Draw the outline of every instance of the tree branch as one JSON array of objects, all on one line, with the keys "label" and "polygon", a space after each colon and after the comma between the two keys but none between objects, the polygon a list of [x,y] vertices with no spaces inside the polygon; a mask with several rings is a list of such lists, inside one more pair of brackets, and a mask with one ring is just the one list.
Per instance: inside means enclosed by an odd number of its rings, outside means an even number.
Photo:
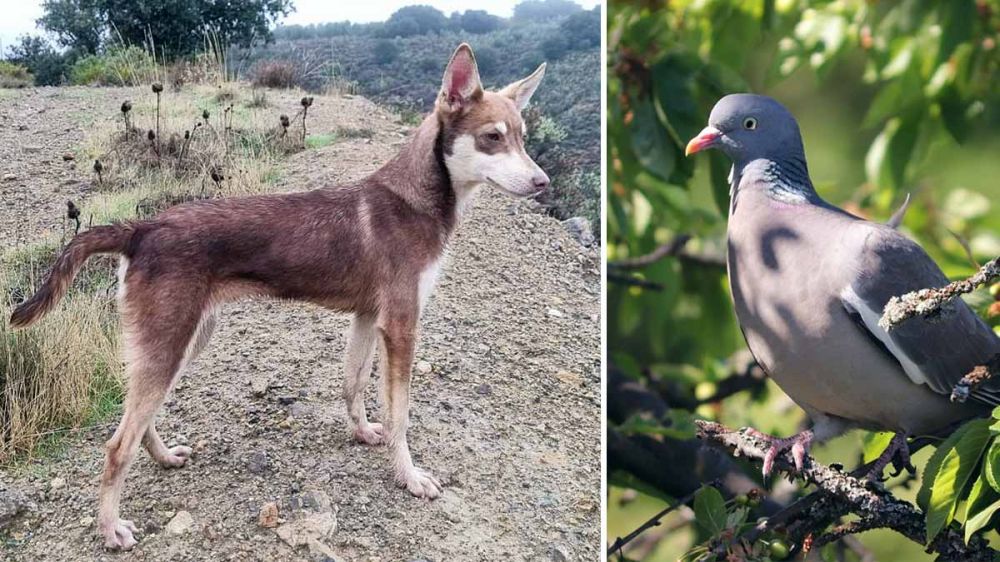
[{"label": "tree branch", "polygon": [[886,305],[879,324],[883,329],[890,331],[905,321],[916,316],[922,316],[926,317],[939,313],[943,306],[959,295],[971,292],[980,286],[1000,278],[1000,256],[987,263],[975,274],[967,279],[954,282],[940,288],[927,288],[891,298]]},{"label": "tree branch", "polygon": [[607,263],[609,269],[626,270],[640,269],[653,264],[667,257],[675,257],[684,262],[725,269],[726,263],[724,258],[713,256],[694,254],[685,251],[685,247],[692,237],[688,234],[678,234],[671,240],[659,246],[650,253],[632,258],[627,258]]},{"label": "tree branch", "polygon": [[996,376],[1000,375],[1000,353],[998,353],[983,365],[976,366],[957,383],[952,390],[950,398],[952,402],[965,402],[973,390]]},{"label": "tree branch", "polygon": [[[618,537],[612,545],[608,549],[607,556],[611,556],[618,551],[619,555],[626,545],[645,531],[661,524],[661,519],[676,509],[693,501],[697,489],[675,503],[662,510],[644,523],[625,537]],[[708,485],[715,487],[718,484],[713,482]]]},{"label": "tree branch", "polygon": [[[865,480],[821,464],[809,456],[801,473],[795,469],[794,461],[789,451],[777,456],[775,469],[791,476],[798,476],[818,487],[825,495],[797,514],[796,525],[813,533],[818,526],[807,522],[822,521],[822,528],[847,513],[855,513],[872,528],[889,528],[923,546],[925,540],[926,530],[923,514],[912,505],[896,498],[888,491],[873,486]],[[735,431],[715,422],[697,421],[699,438],[723,446],[737,455],[762,461],[770,445],[745,430]],[[992,561],[993,552],[981,537],[974,537],[967,546],[962,535],[955,527],[947,527],[927,546],[928,552],[937,552],[941,561]]]}]

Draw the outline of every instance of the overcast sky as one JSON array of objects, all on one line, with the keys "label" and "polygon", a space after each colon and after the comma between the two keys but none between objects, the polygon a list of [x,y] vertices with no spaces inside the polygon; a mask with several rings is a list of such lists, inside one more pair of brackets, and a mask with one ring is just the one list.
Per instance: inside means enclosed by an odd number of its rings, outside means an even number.
[{"label": "overcast sky", "polygon": [[[522,0],[292,0],[297,10],[281,22],[288,24],[303,24],[350,20],[359,23],[385,20],[393,12],[403,6],[414,4],[424,4],[433,6],[447,14],[468,9],[481,9],[503,17],[512,16],[513,7]],[[41,0],[5,0],[0,19],[0,41],[5,49],[22,34],[39,32],[35,27],[35,20],[42,15]],[[574,0],[587,8],[600,4],[600,0]]]}]

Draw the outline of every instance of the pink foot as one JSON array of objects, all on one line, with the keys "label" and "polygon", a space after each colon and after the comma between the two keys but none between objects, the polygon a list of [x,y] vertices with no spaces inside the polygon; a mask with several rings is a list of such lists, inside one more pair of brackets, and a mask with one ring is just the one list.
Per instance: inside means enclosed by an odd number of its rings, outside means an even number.
[{"label": "pink foot", "polygon": [[105,541],[105,547],[111,550],[118,550],[125,551],[130,550],[138,543],[133,534],[137,532],[137,528],[132,522],[127,520],[117,519],[117,520],[101,525],[99,530]]},{"label": "pink foot", "polygon": [[384,443],[384,438],[383,427],[381,423],[362,423],[355,428],[353,433],[356,440],[360,443],[371,445],[380,445]]},{"label": "pink foot", "polygon": [[770,476],[777,455],[790,449],[792,453],[796,469],[802,471],[806,455],[810,449],[813,433],[810,429],[787,438],[779,438],[765,434],[750,427],[749,433],[757,438],[768,442],[771,446],[765,456],[762,470],[764,477]]},{"label": "pink foot", "polygon": [[443,487],[439,480],[430,473],[414,466],[410,466],[396,474],[396,482],[398,486],[406,488],[413,496],[420,498],[435,499],[441,494]]},{"label": "pink foot", "polygon": [[168,449],[167,455],[159,459],[157,459],[160,465],[165,468],[179,468],[184,466],[192,454],[192,448],[185,446],[175,446]]}]

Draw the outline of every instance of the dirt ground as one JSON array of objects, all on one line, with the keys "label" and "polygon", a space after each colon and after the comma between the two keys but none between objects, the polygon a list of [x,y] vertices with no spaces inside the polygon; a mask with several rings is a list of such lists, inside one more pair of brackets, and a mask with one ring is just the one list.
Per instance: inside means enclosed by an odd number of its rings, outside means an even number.
[{"label": "dirt ground", "polygon": [[[447,488],[437,501],[418,500],[392,484],[385,450],[355,444],[348,434],[340,390],[347,318],[304,305],[261,300],[226,305],[215,337],[199,360],[189,367],[159,418],[158,429],[168,444],[190,444],[197,453],[183,470],[163,470],[141,451],[131,471],[122,500],[122,516],[137,523],[142,537],[134,551],[122,554],[104,552],[93,523],[104,442],[117,421],[73,433],[57,452],[0,473],[0,493],[22,493],[32,505],[4,531],[8,539],[0,554],[11,560],[335,560],[339,561],[592,560],[600,556],[600,383],[599,254],[576,243],[557,222],[497,193],[483,191],[456,234],[440,282],[424,316],[414,379],[410,444],[417,464],[435,473]],[[62,155],[81,142],[94,119],[113,118],[125,92],[114,89],[63,88],[0,92],[0,250],[61,230],[66,198],[84,204],[93,187],[89,163],[63,162]],[[277,190],[304,190],[362,177],[390,157],[405,139],[406,128],[389,113],[362,99],[323,97],[312,108],[314,134],[346,125],[374,129],[374,138],[346,140],[291,156],[284,164]],[[278,519],[261,526],[260,510],[271,501],[278,505]],[[274,104],[294,103],[290,96],[274,95]],[[368,398],[374,406],[376,379]]]}]

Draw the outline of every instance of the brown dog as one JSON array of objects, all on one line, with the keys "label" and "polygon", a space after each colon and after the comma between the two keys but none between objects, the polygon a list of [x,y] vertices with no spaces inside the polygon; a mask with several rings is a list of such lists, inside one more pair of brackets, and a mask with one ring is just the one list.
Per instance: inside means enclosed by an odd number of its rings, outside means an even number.
[{"label": "brown dog", "polygon": [[[435,498],[442,486],[431,474],[414,466],[406,440],[411,372],[419,316],[433,287],[448,240],[476,188],[487,183],[517,197],[544,191],[550,180],[524,151],[525,124],[520,115],[544,75],[544,64],[530,76],[495,93],[483,90],[472,51],[465,43],[457,49],[447,66],[434,112],[427,116],[402,151],[373,175],[355,184],[286,195],[269,195],[198,202],[176,206],[147,221],[95,227],[75,237],[59,258],[39,291],[14,311],[10,325],[24,328],[56,306],[85,260],[95,253],[121,254],[120,295],[129,388],[121,424],[107,444],[106,464],[101,481],[98,529],[109,548],[128,549],[136,544],[134,524],[119,518],[119,501],[124,479],[141,441],[153,458],[165,467],[181,467],[192,452],[185,446],[167,447],[155,430],[154,417],[181,371],[204,348],[215,326],[215,311],[222,302],[251,295],[300,300],[354,314],[346,355],[344,392],[354,437],[363,443],[389,445],[396,482],[417,497]],[[370,378],[376,340],[383,356],[382,424],[368,421],[362,394]]]}]

